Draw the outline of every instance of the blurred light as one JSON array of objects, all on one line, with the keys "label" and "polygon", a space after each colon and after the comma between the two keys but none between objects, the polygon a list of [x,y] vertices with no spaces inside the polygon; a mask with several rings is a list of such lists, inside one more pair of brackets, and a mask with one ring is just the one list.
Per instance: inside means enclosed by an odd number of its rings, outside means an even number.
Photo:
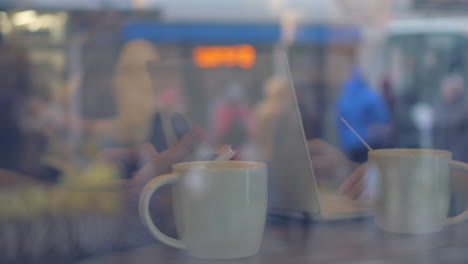
[{"label": "blurred light", "polygon": [[193,53],[193,59],[195,63],[198,67],[205,68],[212,68],[216,67],[223,66],[231,67],[238,66],[245,69],[250,68],[255,64],[256,58],[256,52],[255,48],[251,45],[243,44],[244,45],[226,46],[201,46],[194,48]]},{"label": "blurred light", "polygon": [[434,122],[434,113],[433,108],[429,105],[425,103],[417,103],[413,108],[411,114],[412,118],[419,129],[424,131],[431,130]]},{"label": "blurred light", "polygon": [[37,15],[36,11],[30,10],[19,12],[13,15],[12,21],[14,26],[22,28],[32,32],[43,30],[47,30],[56,35],[60,33],[58,33],[62,28],[67,19],[67,15],[63,12],[59,12],[55,14],[47,14]]},{"label": "blurred light", "polygon": [[295,42],[294,41],[296,37],[296,32],[300,18],[301,16],[299,11],[291,9],[285,11],[281,19],[282,35],[282,40],[289,44],[293,42]]},{"label": "blurred light", "polygon": [[140,9],[148,7],[148,0],[132,0],[132,4],[133,8],[138,9]]},{"label": "blurred light", "polygon": [[12,26],[7,13],[2,11],[0,13],[0,32],[4,34],[9,34],[12,30]]},{"label": "blurred light", "polygon": [[36,12],[33,10],[26,10],[28,11],[24,11],[16,13],[13,17],[13,24],[17,26],[21,26],[29,24],[34,23],[36,19]]},{"label": "blurred light", "polygon": [[267,2],[270,9],[271,10],[278,13],[282,11],[285,8],[286,4],[285,0],[268,0]]}]

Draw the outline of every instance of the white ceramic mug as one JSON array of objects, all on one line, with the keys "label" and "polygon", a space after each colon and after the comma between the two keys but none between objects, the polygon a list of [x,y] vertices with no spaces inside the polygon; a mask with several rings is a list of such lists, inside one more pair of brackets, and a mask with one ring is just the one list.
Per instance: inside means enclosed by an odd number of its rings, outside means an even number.
[{"label": "white ceramic mug", "polygon": [[468,164],[457,161],[453,161],[451,152],[441,150],[421,149],[380,149],[369,152],[369,168],[374,168],[377,173],[376,199],[374,207],[375,219],[376,224],[380,229],[391,232],[413,234],[438,232],[446,225],[458,223],[468,218],[468,210],[453,218],[447,218],[450,200],[450,169],[455,168],[468,171]]},{"label": "white ceramic mug", "polygon": [[[241,258],[255,255],[260,248],[263,237],[267,206],[267,171],[265,163],[241,161],[204,161],[180,163],[173,166],[173,173],[157,177],[148,183],[141,194],[139,205],[140,217],[153,236],[167,245],[186,250],[189,255],[194,257],[212,259],[222,259]],[[149,211],[149,205],[151,197],[156,190],[166,184],[174,184],[173,195],[176,226],[180,240],[169,237],[160,232],[151,219]]]}]

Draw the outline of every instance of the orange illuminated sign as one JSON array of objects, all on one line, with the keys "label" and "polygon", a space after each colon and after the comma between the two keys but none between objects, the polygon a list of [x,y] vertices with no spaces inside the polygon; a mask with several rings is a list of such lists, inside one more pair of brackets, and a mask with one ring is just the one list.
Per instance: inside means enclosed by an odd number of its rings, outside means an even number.
[{"label": "orange illuminated sign", "polygon": [[227,46],[200,46],[193,49],[193,58],[195,63],[198,67],[205,68],[212,68],[222,66],[232,67],[237,66],[243,68],[251,68],[255,64],[256,58],[256,51],[254,47],[250,45],[244,44],[243,45]]}]

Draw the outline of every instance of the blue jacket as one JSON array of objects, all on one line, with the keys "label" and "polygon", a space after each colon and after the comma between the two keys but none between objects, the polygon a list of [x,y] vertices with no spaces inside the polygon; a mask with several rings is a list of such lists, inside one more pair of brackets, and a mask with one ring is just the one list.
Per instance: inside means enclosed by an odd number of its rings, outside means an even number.
[{"label": "blue jacket", "polygon": [[341,122],[340,117],[343,117],[357,132],[365,140],[371,145],[379,144],[379,139],[378,135],[368,135],[368,128],[373,125],[379,124],[384,125],[390,122],[388,107],[382,97],[379,95],[368,86],[359,68],[355,67],[351,70],[350,78],[343,84],[342,93],[338,99],[337,104],[337,124],[339,136],[343,150],[348,152],[353,150],[360,149],[364,147],[357,137],[352,132],[352,131]]}]

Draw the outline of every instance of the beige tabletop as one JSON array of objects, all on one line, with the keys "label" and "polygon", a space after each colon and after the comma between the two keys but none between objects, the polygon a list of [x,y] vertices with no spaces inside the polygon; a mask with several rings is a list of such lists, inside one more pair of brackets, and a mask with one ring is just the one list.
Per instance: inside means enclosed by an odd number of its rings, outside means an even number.
[{"label": "beige tabletop", "polygon": [[146,246],[86,259],[77,263],[81,264],[94,264],[161,263],[169,264],[176,263],[198,264],[225,263],[267,264],[286,263],[390,263],[466,263],[468,259],[468,222],[446,228],[443,232],[425,235],[407,235],[387,233],[377,230],[371,218],[366,219],[322,223],[280,219],[270,219],[265,232],[264,239],[260,252],[255,256],[243,259],[223,261],[194,259],[185,255],[180,251],[158,243],[151,244]]}]

